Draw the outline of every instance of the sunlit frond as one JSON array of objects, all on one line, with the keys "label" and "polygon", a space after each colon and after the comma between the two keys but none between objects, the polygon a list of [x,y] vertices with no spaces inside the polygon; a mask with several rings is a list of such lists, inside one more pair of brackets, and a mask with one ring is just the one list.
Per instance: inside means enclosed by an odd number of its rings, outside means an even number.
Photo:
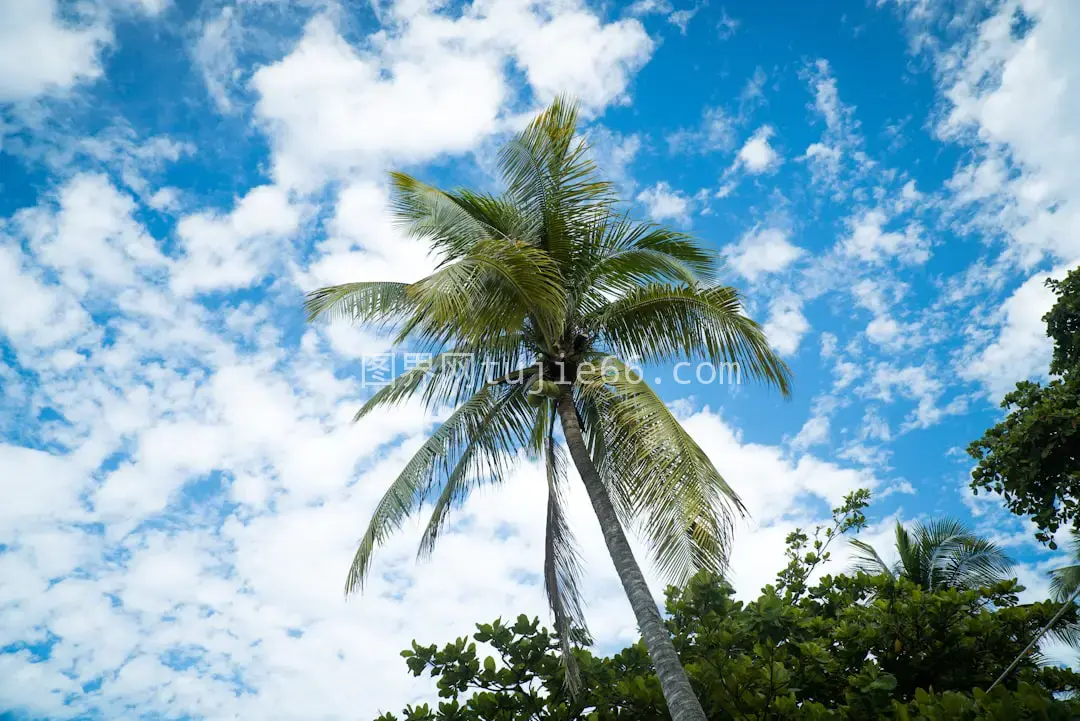
[{"label": "sunlit frond", "polygon": [[686,359],[705,359],[713,363],[737,363],[738,373],[775,385],[786,395],[790,388],[790,372],[786,364],[770,347],[759,325],[744,314],[739,296],[733,288],[722,286],[707,288],[670,286],[665,284],[651,284],[632,291],[585,317],[585,328],[593,329],[614,354],[626,358],[638,358],[647,363]]},{"label": "sunlit frond", "polygon": [[447,193],[461,208],[492,231],[493,235],[512,241],[522,242],[536,246],[542,246],[542,237],[543,217],[523,213],[522,208],[505,198],[462,189]]},{"label": "sunlit frond", "polygon": [[951,587],[964,588],[988,585],[1007,578],[1013,563],[999,546],[979,536],[959,520],[946,517],[915,524],[910,534],[910,553],[919,555],[918,576],[927,588]]},{"label": "sunlit frond", "polygon": [[673,282],[680,285],[694,286],[711,282],[714,277],[715,255],[707,251],[692,237],[675,230],[645,223],[635,222],[624,216],[605,215],[585,236],[582,261],[572,282],[585,290],[580,307],[585,312],[595,311],[614,295],[621,295],[641,286],[658,282]]},{"label": "sunlit frond", "polygon": [[404,173],[391,172],[391,209],[395,217],[409,235],[429,243],[432,249],[446,263],[472,252],[476,244],[484,240],[506,239],[499,231],[476,217],[451,194],[422,182]]},{"label": "sunlit frond", "polygon": [[855,568],[871,573],[887,573],[904,577],[927,589],[955,588],[966,589],[990,586],[1009,577],[1013,562],[998,545],[977,535],[958,520],[950,518],[939,518],[926,523],[916,523],[910,530],[898,521],[895,528],[895,546],[899,559],[894,567],[889,568],[873,547],[863,541],[853,540],[850,544],[859,551],[855,554]]},{"label": "sunlit frond", "polygon": [[925,562],[926,554],[924,549],[916,542],[911,533],[910,534],[898,520],[895,527],[895,546],[899,557],[898,564],[898,573],[929,588],[932,582],[929,576],[928,567]]},{"label": "sunlit frond", "polygon": [[566,310],[566,299],[559,270],[545,251],[519,242],[483,240],[476,243],[471,250],[453,263],[443,266],[431,275],[411,285],[409,291],[415,307],[411,316],[399,331],[398,342],[410,337],[439,345],[458,339],[478,346],[490,339],[520,331],[527,318],[536,322],[543,339],[553,339],[562,328]]},{"label": "sunlit frond", "polygon": [[331,320],[345,320],[360,324],[380,325],[400,321],[412,307],[407,284],[394,282],[358,282],[320,288],[307,294],[305,301],[305,309],[309,323],[321,317]]},{"label": "sunlit frond", "polygon": [[587,143],[577,135],[577,106],[561,96],[541,113],[516,137],[503,147],[499,157],[508,195],[526,216],[543,218],[542,245],[564,269],[569,269],[574,253],[573,243],[578,221],[584,214],[595,213],[595,208],[613,202],[612,185],[597,178],[595,165],[589,156]]},{"label": "sunlit frond", "polygon": [[629,500],[639,530],[647,540],[658,570],[676,583],[682,583],[699,570],[706,569],[718,573],[724,572],[735,515],[744,513],[744,509],[737,495],[721,476],[707,456],[648,385],[631,374],[617,358],[607,358],[599,368],[579,370],[582,393],[591,397],[601,411],[606,450],[605,468],[610,484],[621,487],[619,492]]}]

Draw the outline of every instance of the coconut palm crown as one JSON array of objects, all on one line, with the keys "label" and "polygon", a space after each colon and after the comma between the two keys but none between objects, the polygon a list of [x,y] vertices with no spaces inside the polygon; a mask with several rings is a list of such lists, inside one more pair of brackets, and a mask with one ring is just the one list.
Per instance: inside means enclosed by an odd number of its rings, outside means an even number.
[{"label": "coconut palm crown", "polygon": [[566,659],[568,683],[576,681],[570,641],[585,625],[579,593],[580,563],[563,504],[567,461],[563,439],[584,483],[657,670],[673,718],[703,718],[624,534],[626,528],[641,535],[657,568],[668,580],[679,584],[701,569],[723,571],[734,518],[744,511],[736,494],[654,391],[630,371],[630,361],[657,363],[679,360],[736,363],[742,377],[762,380],[788,394],[789,369],[770,349],[759,325],[746,316],[737,290],[717,283],[714,255],[685,233],[633,220],[618,211],[613,186],[598,177],[585,140],[576,133],[577,113],[574,104],[561,97],[504,147],[499,157],[505,188],[503,195],[441,190],[401,173],[392,173],[392,211],[408,233],[429,243],[439,264],[432,274],[413,283],[359,282],[318,289],[307,297],[308,319],[326,315],[392,330],[395,342],[433,353],[431,363],[406,372],[375,393],[356,416],[418,396],[428,408],[455,408],[405,466],[376,507],[347,576],[346,593],[362,589],[376,548],[410,515],[429,503],[432,510],[420,543],[420,556],[430,553],[454,508],[478,485],[501,482],[520,452],[544,459],[548,488],[544,572],[545,588]]},{"label": "coconut palm crown", "polygon": [[856,539],[850,543],[856,549],[855,566],[859,570],[874,574],[883,573],[908,579],[929,590],[951,588],[968,589],[991,585],[1009,578],[1013,562],[997,544],[976,534],[958,519],[942,518],[924,523],[915,523],[910,531],[897,521],[895,532],[895,545],[899,559],[890,567],[870,544]]}]

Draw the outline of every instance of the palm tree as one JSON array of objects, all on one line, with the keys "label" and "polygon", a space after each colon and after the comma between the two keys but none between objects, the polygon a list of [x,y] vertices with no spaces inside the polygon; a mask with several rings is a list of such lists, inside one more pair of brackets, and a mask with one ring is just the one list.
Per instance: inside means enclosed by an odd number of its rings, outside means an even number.
[{"label": "palm tree", "polygon": [[992,584],[1008,578],[1013,562],[996,544],[975,534],[959,520],[943,517],[926,523],[916,523],[910,532],[897,521],[895,532],[895,544],[899,559],[893,566],[888,565],[871,545],[858,539],[850,542],[857,549],[855,567],[859,570],[874,574],[887,574],[908,579],[929,590],[949,588],[973,588]]},{"label": "palm tree", "polygon": [[1080,646],[1080,626],[1076,623],[1069,623],[1059,626],[1059,621],[1073,605],[1080,592],[1080,529],[1071,529],[1070,554],[1075,563],[1050,570],[1050,591],[1055,600],[1062,604],[1055,614],[1035,635],[1030,642],[991,685],[988,691],[1000,684],[1028,653],[1032,651],[1043,637],[1048,635],[1075,647]]},{"label": "palm tree", "polygon": [[1080,586],[1080,531],[1072,529],[1069,545],[1069,554],[1074,563],[1053,569],[1049,572],[1050,578],[1050,591],[1055,600],[1064,602],[1070,599]]},{"label": "palm tree", "polygon": [[759,326],[745,315],[737,291],[715,282],[713,255],[684,233],[634,221],[616,212],[613,187],[598,178],[585,141],[576,134],[577,107],[560,98],[502,149],[499,158],[506,189],[501,197],[463,190],[443,191],[400,173],[392,174],[392,210],[410,234],[430,242],[439,263],[434,273],[414,283],[360,282],[310,292],[306,303],[309,319],[325,315],[394,329],[397,342],[436,352],[430,364],[402,374],[367,400],[356,417],[418,394],[427,407],[457,406],[408,463],[376,507],[347,577],[346,594],[362,588],[375,549],[414,511],[433,503],[418,555],[430,553],[452,509],[480,484],[500,482],[521,449],[545,460],[548,486],[544,572],[545,588],[562,648],[570,688],[579,681],[569,643],[584,622],[578,590],[579,558],[562,506],[566,464],[557,424],[601,526],[603,537],[637,620],[673,720],[705,719],[626,536],[628,527],[642,533],[658,570],[678,584],[700,569],[723,569],[735,516],[743,512],[742,502],[652,389],[627,367],[630,358],[649,363],[683,359],[738,364],[739,372],[789,391],[789,369],[770,349]]}]

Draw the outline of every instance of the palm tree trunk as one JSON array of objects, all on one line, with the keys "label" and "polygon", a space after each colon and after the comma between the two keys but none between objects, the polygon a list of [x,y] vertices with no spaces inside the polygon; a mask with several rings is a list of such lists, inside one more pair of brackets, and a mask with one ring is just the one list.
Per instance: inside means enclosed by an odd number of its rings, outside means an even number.
[{"label": "palm tree trunk", "polygon": [[656,670],[672,721],[706,721],[706,717],[700,704],[692,689],[642,572],[635,558],[611,500],[590,455],[585,442],[570,387],[564,385],[558,399],[558,411],[569,451],[585,487],[599,522],[608,549],[635,616],[650,657]]}]

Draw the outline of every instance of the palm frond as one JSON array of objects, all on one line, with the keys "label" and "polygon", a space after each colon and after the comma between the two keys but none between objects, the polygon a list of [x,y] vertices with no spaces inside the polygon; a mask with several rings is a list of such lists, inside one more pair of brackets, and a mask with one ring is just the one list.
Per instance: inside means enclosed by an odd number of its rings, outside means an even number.
[{"label": "palm frond", "polygon": [[589,383],[588,378],[585,383],[579,383],[575,388],[575,404],[586,443],[592,460],[606,486],[620,522],[624,528],[631,528],[634,524],[634,508],[633,501],[627,494],[630,489],[625,483],[616,482],[618,477],[614,470],[609,467],[610,463],[606,435],[605,410],[613,401],[613,391],[594,381]]},{"label": "palm frond", "polygon": [[911,573],[927,588],[953,587],[958,588],[969,588],[988,585],[1007,578],[1013,563],[1000,547],[990,541],[979,536],[958,519],[943,517],[924,523],[916,523],[911,533],[910,552],[918,557],[918,570]]},{"label": "palm frond", "polygon": [[872,575],[884,575],[894,576],[893,570],[881,557],[872,545],[859,539],[852,539],[849,544],[857,550],[853,557],[853,567],[856,571],[860,571]]},{"label": "palm frond", "polygon": [[595,166],[589,156],[587,143],[577,135],[577,106],[566,98],[559,97],[501,150],[499,158],[508,195],[527,217],[543,218],[543,246],[564,270],[569,270],[573,260],[573,233],[581,214],[594,212],[596,207],[609,204],[614,201],[611,184],[598,179]]},{"label": "palm frond", "polygon": [[[470,434],[481,425],[509,389],[483,388],[460,406],[432,434],[409,461],[378,503],[356,552],[346,580],[346,595],[362,588],[375,549],[393,533],[412,512],[417,511],[441,480],[446,479],[470,441]],[[501,449],[508,454],[514,453],[514,447],[508,444]]]},{"label": "palm frond", "polygon": [[545,459],[548,487],[544,569],[545,589],[559,638],[567,685],[574,694],[581,688],[580,669],[571,649],[576,632],[587,632],[579,587],[581,575],[580,558],[563,506],[563,492],[566,480],[566,460],[561,447],[556,444],[553,432],[555,415],[551,413],[545,446]]},{"label": "palm frond", "polygon": [[786,364],[770,347],[759,325],[744,314],[739,296],[733,288],[722,286],[707,288],[651,284],[634,290],[587,316],[584,321],[587,328],[593,328],[616,356],[641,358],[645,363],[664,362],[679,359],[706,359],[712,363],[734,363],[739,372],[775,385],[786,395],[790,389],[790,372]]},{"label": "palm frond", "polygon": [[477,242],[467,254],[409,287],[415,309],[398,334],[398,343],[409,337],[440,345],[455,339],[479,346],[491,338],[519,332],[527,319],[535,320],[542,337],[550,342],[562,328],[566,310],[566,299],[559,270],[546,252],[523,243],[488,239]]},{"label": "palm frond", "polygon": [[1062,602],[1069,597],[1080,584],[1080,531],[1072,529],[1069,543],[1070,557],[1079,562],[1050,570],[1050,588],[1053,598]]},{"label": "palm frond", "polygon": [[940,575],[946,586],[957,588],[976,588],[992,585],[1010,577],[1014,562],[997,544],[979,537],[965,537],[957,541],[951,551],[946,554],[942,561],[943,571]]},{"label": "palm frond", "polygon": [[1063,601],[1070,596],[1075,589],[1080,585],[1080,566],[1075,564],[1052,569],[1050,572],[1050,589],[1052,597],[1056,600]]},{"label": "palm frond", "polygon": [[1075,649],[1080,647],[1080,623],[1064,623],[1058,622],[1047,629],[1045,635],[1057,641],[1065,644]]},{"label": "palm frond", "polygon": [[648,542],[657,570],[676,583],[683,583],[699,570],[706,569],[719,574],[725,570],[735,515],[742,515],[745,510],[737,495],[721,476],[707,456],[647,384],[633,376],[618,359],[608,358],[602,367],[609,372],[581,368],[578,376],[583,395],[591,396],[601,413],[605,437],[606,455],[604,469],[619,495],[627,499],[639,530]]},{"label": "palm frond", "polygon": [[411,236],[429,243],[433,251],[441,256],[443,262],[449,262],[470,253],[480,241],[496,238],[507,239],[500,232],[473,215],[460,201],[451,194],[422,182],[404,173],[391,172],[391,209],[396,219]]},{"label": "palm frond", "polygon": [[507,335],[480,346],[462,345],[431,356],[430,362],[416,365],[381,387],[367,400],[353,418],[356,422],[377,408],[394,406],[411,398],[419,392],[424,406],[431,410],[445,404],[457,404],[490,383],[493,379],[506,376],[518,366],[523,352],[521,335]]},{"label": "palm frond", "polygon": [[651,283],[668,281],[683,285],[694,286],[712,281],[715,273],[715,255],[708,252],[692,237],[675,230],[650,224],[631,221],[626,215],[614,216],[609,214],[596,220],[599,225],[591,227],[584,240],[584,251],[587,255],[579,265],[581,275],[573,280],[587,292],[582,307],[586,312],[594,310],[608,300],[612,294],[621,295],[635,288]]},{"label": "palm frond", "polygon": [[926,549],[914,539],[912,534],[897,520],[895,531],[895,545],[899,557],[898,564],[898,570],[899,574],[928,588],[932,587],[932,581],[926,561]]},{"label": "palm frond", "polygon": [[522,209],[506,198],[459,189],[447,194],[467,213],[491,230],[493,235],[512,241],[522,242],[539,247],[541,243],[542,217],[534,216],[522,212]]},{"label": "palm frond", "polygon": [[532,413],[525,399],[525,385],[518,385],[501,389],[484,413],[470,416],[464,423],[461,448],[457,453],[445,453],[441,459],[446,479],[434,504],[429,521],[422,535],[418,554],[421,558],[430,554],[451,510],[463,501],[472,490],[482,483],[501,479],[507,470],[506,465],[516,450],[527,445]]},{"label": "palm frond", "polygon": [[357,282],[319,288],[307,294],[304,304],[308,323],[325,316],[331,320],[347,320],[357,323],[386,324],[399,320],[410,310],[411,304],[408,292],[409,284],[394,282]]}]

